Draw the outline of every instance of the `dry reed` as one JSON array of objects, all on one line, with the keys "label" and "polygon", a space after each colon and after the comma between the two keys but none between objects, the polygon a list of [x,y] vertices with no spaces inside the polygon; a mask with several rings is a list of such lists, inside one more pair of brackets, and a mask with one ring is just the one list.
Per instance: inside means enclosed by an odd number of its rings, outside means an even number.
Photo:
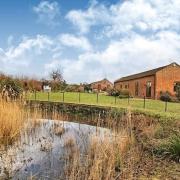
[{"label": "dry reed", "polygon": [[100,137],[94,136],[90,139],[90,143],[87,149],[87,152],[83,152],[83,154],[77,146],[75,151],[74,145],[72,151],[69,151],[69,154],[67,154],[67,160],[65,168],[65,174],[66,178],[64,179],[73,180],[89,180],[87,179],[95,180],[99,179],[100,180],[119,179],[119,177],[121,173],[121,167],[123,159],[123,158],[129,147],[130,143],[130,139],[126,132],[121,133],[123,132],[113,135],[109,135],[109,136],[103,139],[98,138]]},{"label": "dry reed", "polygon": [[0,144],[6,144],[4,145],[12,144],[14,140],[15,139],[17,138],[20,132],[20,131],[24,125],[25,120],[26,116],[25,110],[21,107],[21,105],[15,102],[10,102],[0,101]]}]

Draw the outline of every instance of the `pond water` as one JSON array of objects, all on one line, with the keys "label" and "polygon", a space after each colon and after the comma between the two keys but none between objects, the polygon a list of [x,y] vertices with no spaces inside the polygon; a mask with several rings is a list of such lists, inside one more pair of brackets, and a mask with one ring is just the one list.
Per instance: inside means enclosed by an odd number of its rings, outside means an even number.
[{"label": "pond water", "polygon": [[100,139],[107,137],[108,134],[110,134],[110,130],[103,128],[98,128],[94,126],[91,126],[84,124],[54,120],[41,119],[37,121],[33,124],[29,123],[24,129],[21,133],[19,140],[10,147],[6,149],[2,149],[0,152],[0,179],[10,178],[15,179],[25,179],[29,178],[42,179],[57,179],[63,178],[63,170],[65,159],[65,155],[69,148],[71,147],[72,143],[76,144],[82,153],[87,150],[89,141],[92,136],[97,135]]}]

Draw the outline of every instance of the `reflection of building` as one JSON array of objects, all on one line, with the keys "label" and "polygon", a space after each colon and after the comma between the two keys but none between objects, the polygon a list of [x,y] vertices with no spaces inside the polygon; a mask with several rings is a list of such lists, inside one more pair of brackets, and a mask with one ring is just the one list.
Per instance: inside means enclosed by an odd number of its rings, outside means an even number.
[{"label": "reflection of building", "polygon": [[155,69],[140,73],[121,78],[115,81],[114,85],[117,90],[125,89],[129,90],[130,94],[135,97],[142,97],[146,96],[148,98],[158,99],[160,96],[160,92],[164,92],[167,91],[173,95],[175,95],[176,88],[180,83],[180,66],[176,63],[171,63],[171,64],[161,67]]},{"label": "reflection of building", "polygon": [[51,87],[48,85],[44,85],[43,87],[43,91],[46,92],[51,92]]},{"label": "reflection of building", "polygon": [[92,90],[102,91],[106,91],[106,90],[114,88],[113,87],[113,82],[112,84],[109,80],[105,79],[102,79],[104,80],[94,82],[90,84]]}]

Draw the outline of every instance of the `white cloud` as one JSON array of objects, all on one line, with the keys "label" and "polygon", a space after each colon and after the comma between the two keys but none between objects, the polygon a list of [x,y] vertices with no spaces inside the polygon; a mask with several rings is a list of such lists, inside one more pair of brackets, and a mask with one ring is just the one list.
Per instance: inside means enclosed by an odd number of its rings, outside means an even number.
[{"label": "white cloud", "polygon": [[85,11],[81,10],[71,10],[66,16],[66,18],[74,24],[79,29],[81,33],[85,33],[89,32],[90,28],[95,25],[99,24],[103,23],[102,24],[107,22],[109,18],[108,10],[107,9],[103,4],[99,4],[95,3],[97,1],[93,1],[90,5],[90,7],[86,10]]},{"label": "white cloud", "polygon": [[[60,45],[58,37],[62,37],[60,36],[53,38],[47,36],[39,35],[33,38],[25,38],[15,47],[10,47],[6,50],[4,49],[0,49],[0,71],[4,71],[8,73],[15,74],[33,75],[35,74],[40,77],[48,75],[51,70],[58,67],[62,68],[63,74],[66,81],[75,83],[80,82],[91,82],[106,77],[113,81],[117,78],[130,74],[146,70],[167,64],[174,61],[180,64],[180,34],[170,31],[162,31],[151,37],[145,37],[137,34],[133,34],[130,36],[117,39],[107,43],[105,48],[100,51],[94,49],[93,51],[84,51],[71,58],[67,58],[60,49]],[[69,46],[68,48],[65,50],[69,50]]]},{"label": "white cloud", "polygon": [[138,35],[134,35],[131,37],[124,38],[118,41],[113,41],[109,44],[105,50],[99,52],[93,53],[92,52],[81,54],[75,61],[69,60],[63,61],[61,62],[66,62],[64,66],[64,74],[67,80],[75,82],[77,81],[92,81],[100,79],[107,77],[112,81],[119,77],[131,74],[136,73],[168,64],[174,61],[180,63],[180,47],[179,40],[180,42],[180,35],[172,32],[160,32],[155,37],[149,38],[142,37]]},{"label": "white cloud", "polygon": [[59,39],[61,43],[65,46],[70,47],[72,47],[85,50],[88,51],[92,50],[92,47],[88,39],[82,36],[76,36],[72,34],[63,34],[59,36]]},{"label": "white cloud", "polygon": [[38,55],[39,54],[41,53],[43,49],[48,49],[48,47],[52,45],[53,42],[52,41],[49,37],[41,35],[37,35],[36,38],[32,39],[28,38],[24,39],[17,47],[13,47],[9,48],[10,49],[6,52],[6,56],[10,59],[16,58],[29,51],[30,50],[34,49],[34,53],[35,51]]},{"label": "white cloud", "polygon": [[34,73],[40,74],[42,73],[42,69],[41,72],[37,72],[38,68],[40,69],[42,68],[40,67],[36,67],[38,66],[38,62],[36,62],[36,59],[40,59],[41,62],[42,60],[46,54],[46,52],[51,50],[53,46],[53,42],[52,39],[46,36],[40,35],[38,35],[34,38],[26,38],[21,41],[17,46],[9,46],[9,48],[5,50],[1,49],[0,50],[0,63],[2,63],[0,67],[0,70],[8,73],[17,74],[26,73],[30,75],[31,74],[36,74]]},{"label": "white cloud", "polygon": [[33,11],[37,14],[38,18],[38,22],[52,26],[55,26],[59,24],[59,18],[60,12],[58,3],[56,1],[52,2],[46,1],[41,1],[38,5],[33,8]]},{"label": "white cloud", "polygon": [[90,32],[92,26],[101,26],[103,30],[107,36],[119,35],[123,33],[127,34],[135,30],[137,34],[138,31],[149,32],[155,32],[161,30],[165,30],[170,29],[179,30],[180,22],[180,0],[148,0],[150,1],[144,0],[132,0],[130,1],[126,1],[120,2],[116,4],[108,6],[98,3],[91,5],[88,9],[84,10],[73,10],[68,13],[66,17],[69,21],[83,33]]}]

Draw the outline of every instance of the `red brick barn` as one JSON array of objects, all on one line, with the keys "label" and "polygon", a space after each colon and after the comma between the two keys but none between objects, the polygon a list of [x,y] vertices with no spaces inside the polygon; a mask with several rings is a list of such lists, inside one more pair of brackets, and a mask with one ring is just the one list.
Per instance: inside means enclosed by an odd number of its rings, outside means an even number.
[{"label": "red brick barn", "polygon": [[114,82],[114,85],[117,90],[125,89],[129,91],[130,95],[134,97],[139,97],[141,98],[145,96],[148,98],[157,99],[159,99],[160,95],[160,92],[164,92],[168,91],[171,95],[175,96],[176,90],[177,85],[180,85],[180,65],[179,65],[175,62],[168,65],[154,69],[136,74],[120,78]]},{"label": "red brick barn", "polygon": [[92,90],[95,91],[100,91],[98,92],[102,91],[105,91],[113,88],[113,83],[108,80],[105,78],[105,79],[91,83],[90,85]]}]

